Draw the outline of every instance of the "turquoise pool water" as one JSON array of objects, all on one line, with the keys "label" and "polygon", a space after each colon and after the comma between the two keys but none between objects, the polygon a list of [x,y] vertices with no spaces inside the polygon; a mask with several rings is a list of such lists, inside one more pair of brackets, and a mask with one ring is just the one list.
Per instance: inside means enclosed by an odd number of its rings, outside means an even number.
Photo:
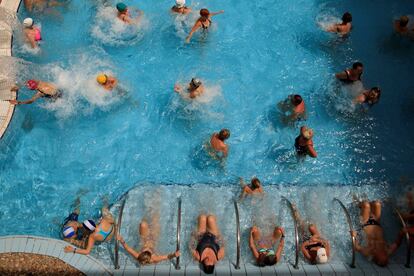
[{"label": "turquoise pool water", "polygon": [[[76,194],[82,193],[82,208],[88,216],[95,214],[104,196],[113,201],[130,188],[143,182],[185,184],[198,183],[236,185],[239,176],[248,178],[256,174],[265,184],[306,185],[329,183],[352,186],[379,185],[385,189],[397,183],[401,176],[413,177],[411,158],[414,147],[413,86],[412,82],[414,43],[392,35],[392,20],[402,14],[413,12],[414,5],[412,1],[324,1],[313,0],[252,2],[232,0],[187,3],[196,10],[206,6],[212,11],[225,10],[224,14],[213,17],[213,26],[206,37],[196,35],[190,44],[183,43],[195,16],[190,15],[188,19],[176,18],[169,13],[172,1],[142,2],[124,1],[143,10],[146,16],[140,28],[127,29],[111,18],[112,10],[100,2],[73,0],[65,7],[58,8],[59,14],[33,15],[34,19],[41,24],[43,36],[41,51],[37,53],[30,52],[16,40],[12,50],[15,56],[24,60],[17,65],[21,81],[31,77],[52,81],[64,90],[64,98],[54,103],[41,101],[30,106],[18,106],[8,132],[0,144],[0,217],[3,222],[0,234],[22,233],[48,235],[55,235],[58,224],[69,210]],[[307,124],[315,130],[314,144],[319,158],[297,162],[292,146],[300,125],[286,126],[278,121],[276,103],[295,91],[304,96],[308,111]],[[381,86],[383,93],[380,103],[366,113],[351,110],[341,98],[339,85],[333,78],[333,74],[348,67],[358,59],[366,65],[363,80],[366,87]],[[231,129],[230,154],[225,164],[221,165],[207,158],[201,147],[212,133],[224,127]],[[354,28],[351,35],[344,39],[323,32],[318,24],[340,17],[347,9],[354,15]],[[200,77],[207,86],[206,96],[195,102],[186,102],[173,92],[173,84],[188,82],[194,76]],[[95,83],[96,74],[103,71],[115,74],[126,92],[122,97],[99,90]],[[22,19],[27,15],[21,6],[18,17]],[[19,98],[30,97],[28,91],[22,90]]]}]

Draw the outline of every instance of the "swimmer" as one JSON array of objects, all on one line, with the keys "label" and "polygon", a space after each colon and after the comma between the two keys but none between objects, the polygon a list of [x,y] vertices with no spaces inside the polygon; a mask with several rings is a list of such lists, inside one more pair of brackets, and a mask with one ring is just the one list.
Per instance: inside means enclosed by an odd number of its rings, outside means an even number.
[{"label": "swimmer", "polygon": [[300,95],[294,94],[293,94],[286,97],[288,98],[283,101],[282,101],[278,104],[278,108],[284,113],[288,112],[289,114],[284,117],[283,116],[283,121],[288,122],[293,122],[301,119],[305,119],[305,103]]},{"label": "swimmer", "polygon": [[37,10],[42,11],[47,8],[49,7],[53,7],[65,5],[67,1],[63,1],[63,3],[53,0],[24,0],[24,4],[27,11],[31,13],[34,8]]},{"label": "swimmer", "polygon": [[96,79],[98,83],[99,84],[104,88],[109,91],[113,90],[117,85],[118,84],[118,80],[114,77],[109,75],[103,74],[99,74]]},{"label": "swimmer", "polygon": [[222,154],[222,157],[225,158],[228,156],[228,145],[226,145],[224,141],[228,139],[230,136],[230,131],[227,129],[223,129],[218,133],[213,133],[211,137],[210,142],[211,147],[215,152],[216,155]]},{"label": "swimmer", "polygon": [[379,101],[381,95],[381,91],[380,88],[376,87],[374,87],[369,90],[367,90],[362,93],[356,97],[353,101],[354,104],[365,104],[371,107]]},{"label": "swimmer", "polygon": [[[266,237],[262,237],[259,228],[255,226],[253,226],[250,231],[249,240],[249,246],[252,253],[256,261],[256,263],[259,267],[272,266],[276,264],[281,260],[281,256],[284,246],[285,240],[284,229],[280,227],[275,227],[272,235]],[[275,252],[274,248],[278,240],[279,244]]]},{"label": "swimmer", "polygon": [[335,24],[331,26],[327,29],[328,32],[332,32],[337,33],[341,35],[349,34],[352,28],[352,15],[348,12],[347,12],[343,14],[342,19],[342,23],[338,24]]},{"label": "swimmer", "polygon": [[[42,98],[47,98],[55,100],[61,96],[61,92],[56,88],[54,84],[38,80],[28,80],[25,86],[31,90],[35,90],[36,92],[34,96],[30,99],[25,101],[9,100],[10,103],[14,105],[29,104],[30,104],[36,101],[37,99]],[[12,87],[11,91],[18,91],[19,87],[15,86],[13,87]]]},{"label": "swimmer", "polygon": [[342,72],[336,74],[335,77],[341,81],[345,83],[349,84],[353,83],[357,81],[361,81],[361,77],[363,73],[363,64],[360,62],[355,62],[352,67],[351,69],[347,69]]},{"label": "swimmer", "polygon": [[[197,78],[192,78],[186,90],[187,91],[190,98],[193,99],[201,95],[204,91],[204,86],[201,80]],[[178,84],[176,84],[174,87],[174,91],[179,94],[184,95],[182,94],[185,90]]]},{"label": "swimmer", "polygon": [[25,18],[23,21],[24,30],[23,31],[27,40],[30,44],[33,49],[37,48],[38,47],[38,43],[41,39],[42,41],[41,33],[40,29],[34,25],[34,20],[31,18]]},{"label": "swimmer", "polygon": [[300,135],[296,137],[295,142],[295,148],[298,156],[304,156],[308,155],[313,158],[317,158],[317,153],[314,148],[312,139],[313,137],[313,130],[305,126],[302,126],[300,130]]},{"label": "swimmer", "polygon": [[224,258],[225,254],[225,250],[224,243],[222,242],[220,233],[217,224],[215,215],[199,215],[198,220],[198,226],[195,234],[192,235],[192,241],[190,244],[190,250],[192,255],[195,260],[201,263],[203,271],[207,274],[214,274],[215,265]]},{"label": "swimmer", "polygon": [[201,9],[200,12],[200,18],[198,18],[189,34],[186,39],[186,42],[189,43],[191,39],[191,38],[196,31],[201,28],[202,29],[206,31],[210,26],[212,22],[211,19],[214,16],[225,12],[222,10],[218,12],[214,13],[210,13],[209,10],[205,9]]},{"label": "swimmer", "polygon": [[117,238],[120,242],[126,251],[138,261],[140,265],[146,265],[159,263],[159,262],[176,258],[180,256],[180,252],[178,251],[173,252],[167,255],[156,255],[156,245],[160,231],[159,220],[159,214],[155,214],[152,219],[151,226],[144,220],[142,220],[139,226],[139,235],[142,248],[138,251],[135,250],[126,243],[122,236],[118,236]]},{"label": "swimmer", "polygon": [[[128,6],[125,4],[121,2],[119,2],[118,4],[117,2],[116,8],[118,11],[117,17],[124,22],[128,24],[133,24],[134,22],[134,20],[132,19],[128,9]],[[139,11],[139,12],[137,20],[139,20],[140,16],[142,15],[142,11]]]},{"label": "swimmer", "polygon": [[101,211],[102,215],[101,219],[99,223],[96,227],[89,221],[85,221],[86,225],[89,229],[93,229],[93,232],[89,235],[86,248],[84,249],[71,246],[67,246],[64,248],[64,252],[69,253],[76,253],[84,255],[88,255],[90,253],[96,242],[103,242],[110,241],[113,237],[115,226],[115,221],[107,206],[104,206]]},{"label": "swimmer", "polygon": [[248,195],[259,195],[264,193],[263,188],[259,179],[255,177],[251,179],[251,183],[250,186],[245,183],[243,179],[244,178],[240,178],[240,184],[242,187],[242,192],[240,197],[240,201]]},{"label": "swimmer", "polygon": [[408,34],[409,30],[408,25],[409,21],[409,17],[407,16],[401,16],[399,19],[394,21],[394,30],[398,33],[403,35]]},{"label": "swimmer", "polygon": [[[364,201],[359,203],[360,213],[360,218],[362,226],[362,229],[365,235],[365,246],[361,246],[360,242],[357,239],[355,242],[355,249],[359,252],[364,256],[372,261],[379,266],[383,267],[387,266],[389,260],[389,256],[395,251],[395,243],[389,246],[384,238],[384,230],[380,223],[381,217],[381,202],[377,201],[367,202],[369,201]],[[356,231],[352,232],[353,237],[357,237]]]},{"label": "swimmer", "polygon": [[171,11],[180,14],[184,14],[184,15],[189,13],[193,10],[185,5],[185,0],[176,0],[176,4],[171,8]]}]

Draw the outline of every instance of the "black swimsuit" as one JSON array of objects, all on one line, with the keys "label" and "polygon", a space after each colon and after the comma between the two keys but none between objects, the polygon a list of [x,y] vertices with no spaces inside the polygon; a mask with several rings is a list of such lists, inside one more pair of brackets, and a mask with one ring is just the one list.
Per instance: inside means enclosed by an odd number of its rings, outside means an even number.
[{"label": "black swimsuit", "polygon": [[306,155],[308,152],[308,148],[307,146],[303,146],[299,144],[299,140],[301,136],[300,134],[295,140],[295,147],[297,154],[302,155]]},{"label": "black swimsuit", "polygon": [[220,250],[220,246],[218,244],[216,240],[216,236],[213,234],[209,232],[205,232],[207,233],[204,233],[199,241],[196,249],[198,252],[201,259],[201,256],[203,252],[206,248],[209,248],[213,250],[215,254],[217,259],[218,259],[218,251]]},{"label": "black swimsuit", "polygon": [[376,226],[381,227],[381,225],[378,221],[371,217],[370,217],[366,223],[361,227],[364,228],[367,226],[375,225]]},{"label": "black swimsuit", "polygon": [[204,30],[207,30],[208,29],[212,22],[210,19],[206,19],[210,22],[210,25],[207,25],[209,26],[204,25],[203,21],[200,21],[201,25]]},{"label": "black swimsuit", "polygon": [[362,72],[361,75],[360,73],[357,80],[354,80],[350,79],[350,75],[348,71],[348,70],[343,71],[346,73],[347,78],[345,79],[341,79],[342,82],[350,84],[355,82],[356,81],[361,81]]}]

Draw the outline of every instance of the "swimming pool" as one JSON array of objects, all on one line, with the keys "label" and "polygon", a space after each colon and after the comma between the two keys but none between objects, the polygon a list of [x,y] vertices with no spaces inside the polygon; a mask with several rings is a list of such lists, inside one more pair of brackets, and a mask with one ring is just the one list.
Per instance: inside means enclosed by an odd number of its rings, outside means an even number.
[{"label": "swimming pool", "polygon": [[[413,10],[413,1],[386,2],[350,1],[267,1],[254,2],[209,0],[208,7],[211,11],[225,10],[224,14],[214,17],[213,27],[206,37],[196,35],[188,46],[183,41],[191,23],[169,15],[170,1],[126,3],[144,10],[145,19],[140,29],[125,30],[108,18],[112,10],[90,1],[72,0],[67,7],[59,8],[60,14],[35,15],[34,20],[41,23],[43,40],[40,53],[32,53],[16,41],[13,47],[14,55],[28,62],[17,62],[21,81],[31,77],[50,80],[63,88],[65,94],[62,100],[55,103],[37,103],[30,106],[18,106],[13,121],[0,145],[1,189],[0,217],[4,223],[0,235],[20,233],[57,236],[57,227],[77,194],[82,193],[82,209],[90,216],[95,214],[105,196],[113,201],[130,188],[141,183],[194,184],[198,183],[234,185],[240,176],[248,178],[256,174],[265,184],[301,185],[334,184],[354,186],[379,185],[385,191],[403,176],[413,177],[411,157],[414,147],[412,83],[410,77],[413,71],[413,44],[392,35],[392,19]],[[364,82],[367,87],[378,85],[384,90],[380,103],[367,113],[354,113],[343,111],[333,74],[350,66],[357,59],[365,64]],[[319,155],[317,159],[297,163],[292,146],[300,126],[288,127],[278,122],[275,104],[293,92],[301,92],[307,105],[308,117],[306,124],[315,129],[314,143]],[[224,167],[207,158],[201,148],[212,133],[224,127],[231,129],[230,154]],[[354,15],[354,30],[349,38],[341,39],[320,30],[316,22],[339,16],[347,9]],[[208,89],[205,97],[195,103],[188,103],[172,92],[175,82],[188,82],[195,75],[204,80]],[[102,71],[114,73],[128,93],[121,97],[103,93],[95,85],[95,76]],[[206,3],[192,2],[194,9],[203,8]],[[18,17],[23,18],[27,15],[21,6]],[[28,97],[29,93],[23,90],[18,97]],[[108,23],[117,31],[111,33]]]}]

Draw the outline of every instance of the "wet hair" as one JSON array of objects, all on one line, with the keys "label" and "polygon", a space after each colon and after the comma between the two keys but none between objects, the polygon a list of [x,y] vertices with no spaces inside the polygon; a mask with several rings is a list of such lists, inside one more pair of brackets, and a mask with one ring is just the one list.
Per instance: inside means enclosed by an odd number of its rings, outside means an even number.
[{"label": "wet hair", "polygon": [[345,12],[342,17],[343,24],[344,22],[345,24],[348,23],[352,22],[352,17],[351,13],[347,12]]},{"label": "wet hair", "polygon": [[303,100],[301,96],[296,94],[294,95],[293,96],[291,101],[294,106],[297,106],[302,103]]},{"label": "wet hair", "polygon": [[213,274],[214,272],[215,266],[213,265],[208,265],[204,264],[204,261],[202,264],[202,268],[205,274]]},{"label": "wet hair", "polygon": [[151,259],[152,253],[148,251],[145,251],[141,253],[137,258],[138,262],[142,265],[149,264]]},{"label": "wet hair", "polygon": [[408,24],[409,20],[408,16],[401,16],[399,20],[399,23],[400,27],[406,27]]},{"label": "wet hair", "polygon": [[218,137],[221,141],[223,141],[229,138],[230,136],[230,131],[227,129],[223,129],[219,132]]},{"label": "wet hair", "polygon": [[260,255],[259,253],[259,258],[258,258],[256,263],[258,267],[272,266],[276,264],[277,262],[276,256],[272,255],[271,256],[261,253]]},{"label": "wet hair", "polygon": [[252,177],[251,183],[253,188],[258,188],[261,184],[260,180],[256,177],[254,177],[253,179]]},{"label": "wet hair", "polygon": [[363,64],[360,62],[357,62],[353,63],[353,64],[352,68],[355,69],[357,69],[359,67],[363,67]]},{"label": "wet hair", "polygon": [[208,9],[203,8],[203,9],[200,10],[200,16],[203,17],[208,17],[210,13]]},{"label": "wet hair", "polygon": [[[381,94],[381,91],[379,87],[372,87],[369,92],[366,96],[366,101],[370,104],[372,105],[378,102],[380,98]],[[373,94],[374,92],[375,94],[375,95]]]}]

